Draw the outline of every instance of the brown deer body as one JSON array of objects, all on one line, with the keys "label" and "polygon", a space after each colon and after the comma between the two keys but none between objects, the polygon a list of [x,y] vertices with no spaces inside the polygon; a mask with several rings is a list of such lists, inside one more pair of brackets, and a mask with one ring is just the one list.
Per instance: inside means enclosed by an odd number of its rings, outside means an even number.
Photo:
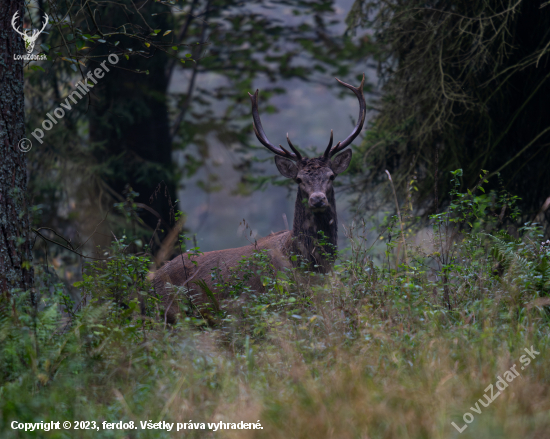
[{"label": "brown deer body", "polygon": [[[277,168],[282,175],[299,183],[292,231],[287,230],[271,234],[244,247],[207,252],[196,256],[185,254],[176,257],[158,270],[153,277],[154,288],[163,298],[168,322],[175,322],[177,310],[174,304],[174,296],[166,289],[166,285],[186,286],[189,292],[189,298],[198,309],[213,301],[197,282],[204,281],[209,290],[216,294],[218,300],[226,299],[226,292],[215,289],[212,274],[217,278],[228,279],[237,265],[245,258],[251,258],[258,251],[266,251],[274,270],[283,270],[297,264],[291,256],[296,255],[301,262],[305,262],[314,270],[324,274],[331,270],[333,255],[337,248],[337,217],[333,185],[334,178],[340,173],[346,170],[351,160],[351,150],[347,150],[335,156],[355,139],[362,129],[366,113],[366,103],[363,95],[364,75],[360,87],[355,87],[337,80],[356,94],[360,105],[359,117],[355,128],[347,138],[332,147],[333,139],[332,130],[329,144],[322,157],[308,159],[302,156],[286,136],[292,152],[288,151],[280,145],[280,149],[269,142],[261,124],[258,108],[258,90],[251,97],[255,133],[259,141],[276,155],[275,160]],[[251,277],[248,283],[251,289],[261,292],[264,288],[259,277]]]}]

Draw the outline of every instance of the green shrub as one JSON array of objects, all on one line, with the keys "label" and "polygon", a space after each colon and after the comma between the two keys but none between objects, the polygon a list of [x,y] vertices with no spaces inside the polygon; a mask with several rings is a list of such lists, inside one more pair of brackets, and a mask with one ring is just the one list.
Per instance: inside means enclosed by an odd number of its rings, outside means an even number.
[{"label": "green shrub", "polygon": [[[188,314],[175,326],[166,325],[160,303],[147,281],[149,257],[129,253],[126,237],[117,241],[102,261],[87,262],[82,281],[75,284],[87,306],[76,305],[61,283],[37,282],[45,287],[33,293],[13,291],[0,303],[0,437],[111,437],[115,438],[182,437],[182,431],[143,430],[138,422],[261,422],[263,430],[231,431],[184,430],[185,437],[415,437],[458,437],[451,422],[463,425],[462,417],[492,383],[531,347],[540,353],[521,373],[521,380],[514,381],[490,407],[485,408],[459,437],[544,437],[547,431],[550,387],[549,358],[550,253],[536,224],[528,224],[516,231],[500,227],[507,220],[499,214],[515,215],[512,197],[504,193],[483,193],[481,183],[476,190],[462,194],[455,190],[448,210],[433,217],[432,247],[413,247],[408,223],[401,234],[400,217],[389,216],[379,235],[394,236],[379,259],[367,237],[366,224],[346,228],[351,248],[339,255],[333,273],[322,276],[302,267],[276,273],[263,250],[242,261],[226,280],[214,271],[211,279],[240,307],[239,314],[228,314],[226,305],[210,293],[215,326],[208,326],[181,292],[182,310]],[[101,430],[62,430],[26,432],[11,429],[11,422],[96,421]],[[139,428],[131,431],[102,429],[103,422],[134,422]],[[266,292],[253,291],[246,281],[259,274]]]}]

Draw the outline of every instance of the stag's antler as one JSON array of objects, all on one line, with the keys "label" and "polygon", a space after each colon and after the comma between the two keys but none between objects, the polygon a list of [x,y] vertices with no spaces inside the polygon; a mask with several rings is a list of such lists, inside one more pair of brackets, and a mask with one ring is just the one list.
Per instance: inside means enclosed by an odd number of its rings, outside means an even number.
[{"label": "stag's antler", "polygon": [[44,14],[44,21],[45,19],[42,29],[35,35],[33,35],[34,40],[35,39],[39,36],[38,35],[42,33],[46,26],[48,22],[49,18],[47,14],[45,12]]},{"label": "stag's antler", "polygon": [[18,28],[20,26],[16,27],[15,23],[18,17],[19,12],[16,12],[13,17],[11,22],[12,26],[17,33],[24,37],[26,37],[26,35],[22,32],[19,31]]},{"label": "stag's antler", "polygon": [[263,129],[259,115],[258,104],[258,91],[257,89],[253,96],[252,94],[248,93],[251,99],[252,105],[253,128],[257,138],[265,147],[279,156],[296,161],[300,161],[302,157],[298,150],[291,143],[287,132],[287,140],[289,145],[293,152],[293,154],[280,145],[280,149],[278,148],[269,141]]},{"label": "stag's antler", "polygon": [[[366,115],[366,104],[363,92],[363,88],[365,80],[364,73],[361,83],[358,87],[353,87],[352,85],[345,83],[337,78],[335,78],[338,82],[351,90],[355,93],[359,101],[360,109],[358,121],[352,133],[345,139],[339,142],[333,147],[333,131],[332,129],[329,143],[324,153],[324,157],[328,159],[337,153],[341,151],[351,144],[354,139],[359,135],[363,127]],[[292,145],[287,132],[287,141],[293,153],[288,152],[281,144],[279,149],[269,141],[263,129],[259,115],[258,104],[258,89],[253,95],[249,94],[252,104],[253,125],[254,131],[258,139],[263,145],[276,154],[295,161],[300,161],[302,157],[298,150]]]},{"label": "stag's antler", "polygon": [[352,142],[359,134],[362,130],[366,114],[366,104],[363,92],[363,88],[365,80],[365,76],[364,73],[361,83],[358,87],[354,87],[351,85],[343,82],[336,78],[337,81],[354,92],[358,98],[360,107],[359,116],[357,123],[351,134],[345,139],[339,142],[332,148],[333,134],[331,129],[331,136],[328,147],[326,149],[324,155],[325,158],[329,158],[341,151],[352,143]]}]

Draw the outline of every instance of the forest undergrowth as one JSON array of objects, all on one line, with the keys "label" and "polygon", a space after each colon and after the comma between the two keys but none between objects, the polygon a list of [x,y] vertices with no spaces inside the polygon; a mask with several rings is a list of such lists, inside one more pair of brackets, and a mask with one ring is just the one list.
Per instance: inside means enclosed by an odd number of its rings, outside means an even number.
[{"label": "forest undergrowth", "polygon": [[[520,214],[514,206],[517,199],[504,191],[484,193],[484,173],[475,189],[460,193],[460,170],[453,172],[451,204],[432,217],[426,243],[415,242],[413,210],[402,207],[399,215],[388,215],[376,232],[359,223],[346,228],[350,246],[336,261],[333,272],[324,276],[300,268],[277,274],[270,269],[268,256],[258,253],[252,261],[243,261],[231,279],[221,279],[218,287],[228,288],[236,301],[246,292],[247,298],[237,314],[228,314],[226,305],[211,297],[210,321],[186,299],[185,289],[174,287],[181,312],[177,325],[166,325],[164,309],[146,279],[151,265],[149,256],[130,253],[132,237],[118,238],[105,260],[86,263],[83,280],[74,284],[84,301],[77,304],[64,286],[42,273],[35,292],[10,292],[0,303],[0,437],[5,438],[120,438],[223,437],[322,438],[550,438],[550,374],[549,365],[550,245],[535,222],[513,227]],[[71,429],[24,431],[11,428],[14,423],[71,422]],[[255,274],[259,265],[266,293],[260,294],[247,288],[246,279]],[[213,429],[212,424],[242,422],[263,429]],[[104,429],[103,422],[132,422],[136,429]],[[157,423],[173,423],[172,431],[142,428],[140,422]],[[98,430],[81,421],[95,421]],[[380,245],[385,246],[378,259],[375,254]]]}]

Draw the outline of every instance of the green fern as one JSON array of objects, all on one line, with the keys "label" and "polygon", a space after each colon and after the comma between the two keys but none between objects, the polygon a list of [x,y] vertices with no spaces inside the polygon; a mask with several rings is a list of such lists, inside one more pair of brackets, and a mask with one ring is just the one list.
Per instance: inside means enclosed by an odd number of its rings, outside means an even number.
[{"label": "green fern", "polygon": [[493,246],[490,253],[495,261],[500,263],[507,272],[507,280],[515,285],[519,284],[524,291],[536,292],[538,296],[543,296],[547,295],[550,289],[550,264],[546,255],[540,255],[539,259],[528,258],[527,255],[531,255],[535,253],[535,249],[530,247],[520,240],[515,239],[504,232],[500,232],[498,236],[491,235],[487,234],[494,242]]}]

